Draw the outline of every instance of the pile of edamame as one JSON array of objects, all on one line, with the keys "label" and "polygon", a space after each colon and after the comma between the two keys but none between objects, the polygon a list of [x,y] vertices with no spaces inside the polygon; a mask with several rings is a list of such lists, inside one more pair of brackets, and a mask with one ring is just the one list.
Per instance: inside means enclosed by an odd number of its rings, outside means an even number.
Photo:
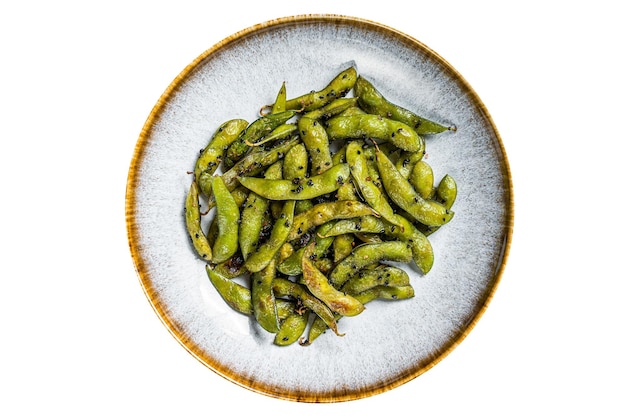
[{"label": "pile of edamame", "polygon": [[[359,315],[372,300],[400,300],[415,296],[407,273],[397,263],[413,263],[425,275],[433,267],[434,255],[428,237],[455,216],[451,209],[456,197],[457,184],[449,174],[435,184],[432,167],[425,161],[426,137],[456,129],[422,117],[386,99],[366,78],[350,67],[337,75],[321,90],[288,99],[284,82],[280,88],[273,104],[264,106],[258,118],[251,123],[241,119],[228,120],[219,127],[197,158],[185,204],[186,227],[197,255],[205,262],[208,277],[225,302],[237,312],[253,317],[263,329],[274,334],[274,344],[281,346],[293,344],[309,345],[328,329],[339,336],[339,318]],[[214,215],[208,227],[203,227],[202,217],[214,209]]]}]

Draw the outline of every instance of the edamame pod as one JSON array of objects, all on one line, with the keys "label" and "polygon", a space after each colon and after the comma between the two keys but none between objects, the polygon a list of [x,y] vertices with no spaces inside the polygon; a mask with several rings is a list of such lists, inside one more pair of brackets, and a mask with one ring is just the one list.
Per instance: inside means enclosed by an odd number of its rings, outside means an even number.
[{"label": "edamame pod", "polygon": [[395,166],[383,152],[377,151],[376,156],[378,168],[384,187],[391,200],[413,217],[415,220],[428,226],[440,226],[450,221],[453,216],[453,212],[448,209],[442,204],[432,200],[428,200],[421,197],[409,182],[398,171]]},{"label": "edamame pod", "polygon": [[385,229],[384,223],[382,219],[375,216],[362,216],[349,219],[339,220],[327,232],[318,231],[318,235],[322,237],[332,237],[342,235],[348,233],[384,233]]},{"label": "edamame pod", "polygon": [[276,301],[273,293],[272,284],[276,274],[276,264],[273,258],[265,268],[252,274],[251,281],[251,297],[253,308],[253,312],[256,320],[262,328],[271,333],[277,333],[279,330],[279,324],[276,305]]},{"label": "edamame pod", "polygon": [[[331,221],[324,224],[319,227],[315,236],[315,248],[313,254],[316,260],[315,265],[319,268],[317,261],[321,260],[331,246],[334,240],[334,237],[322,237],[321,234],[332,228],[335,222]],[[286,275],[294,276],[302,274],[302,256],[303,258],[305,248],[303,247],[291,254],[291,255],[278,265],[278,270],[282,273]]]},{"label": "edamame pod", "polygon": [[329,139],[326,130],[322,124],[316,120],[304,116],[299,119],[298,124],[298,129],[300,137],[309,153],[311,160],[311,169],[312,175],[318,175],[329,169],[333,164],[330,148]]},{"label": "edamame pod", "polygon": [[239,236],[239,246],[244,259],[247,259],[256,249],[264,222],[265,214],[269,206],[268,200],[260,196],[251,191],[241,211],[241,218]]},{"label": "edamame pod", "polygon": [[264,145],[268,143],[286,139],[292,137],[295,133],[296,135],[298,130],[296,124],[292,123],[286,123],[277,127],[260,141],[254,143],[250,142],[246,142],[247,145],[256,149],[262,145]]},{"label": "edamame pod", "polygon": [[364,150],[362,141],[351,141],[346,148],[346,159],[349,165],[352,176],[360,192],[360,194],[367,203],[379,213],[381,217],[394,224],[397,224],[394,211],[382,190],[373,179],[375,179],[369,172],[367,164],[367,158]]},{"label": "edamame pod", "polygon": [[404,123],[376,115],[368,114],[363,115],[343,116],[341,115],[330,118],[326,123],[326,130],[330,140],[340,140],[363,139],[369,138],[392,143],[398,148],[406,151],[415,152],[420,151],[423,147],[422,140],[419,136],[411,127]]},{"label": "edamame pod", "polygon": [[292,99],[287,100],[286,105],[286,109],[306,112],[318,109],[326,105],[335,99],[343,97],[353,88],[357,78],[357,73],[355,67],[351,67],[343,71],[333,78],[328,85],[321,90],[308,93]]},{"label": "edamame pod", "polygon": [[241,184],[250,190],[262,196],[271,200],[308,200],[337,190],[342,183],[347,180],[350,174],[349,168],[347,164],[340,164],[319,175],[314,176],[307,179],[291,180],[272,180],[254,177],[243,177],[239,179]]},{"label": "edamame pod", "polygon": [[246,315],[252,315],[253,311],[250,290],[246,287],[240,284],[235,281],[222,276],[215,271],[207,264],[206,269],[209,278],[219,294],[232,309]]},{"label": "edamame pod", "polygon": [[276,297],[289,297],[297,300],[302,303],[302,305],[312,311],[337,335],[344,336],[338,332],[337,324],[334,316],[331,310],[322,302],[311,294],[304,285],[293,282],[283,278],[275,278],[273,282],[273,289]]},{"label": "edamame pod", "polygon": [[421,161],[425,153],[425,146],[422,151],[414,152],[403,152],[400,156],[396,162],[396,167],[402,176],[406,178],[409,178],[416,164]]},{"label": "edamame pod", "polygon": [[228,148],[224,160],[224,166],[227,170],[231,168],[246,154],[250,147],[247,143],[254,143],[260,140],[279,126],[285,123],[294,116],[297,112],[289,110],[260,117],[251,123]]},{"label": "edamame pod", "polygon": [[201,227],[201,217],[199,209],[199,195],[197,183],[193,180],[186,198],[185,209],[185,215],[186,227],[194,247],[197,253],[203,260],[208,261],[212,260],[212,250],[209,242]]},{"label": "edamame pod", "polygon": [[240,213],[239,208],[231,193],[224,184],[221,177],[217,176],[213,180],[213,192],[216,202],[216,216],[219,232],[214,244],[212,262],[217,264],[225,261],[236,253],[238,249],[238,241]]},{"label": "edamame pod", "polygon": [[425,199],[429,199],[433,197],[435,191],[434,182],[434,175],[432,167],[429,164],[422,160],[415,164],[408,179],[410,183],[421,197]]},{"label": "edamame pod", "polygon": [[389,286],[394,287],[410,285],[410,280],[408,274],[402,269],[392,266],[382,264],[373,269],[362,270],[355,276],[346,281],[340,290],[348,294],[358,294],[378,286]]},{"label": "edamame pod", "polygon": [[[309,156],[305,147],[304,144],[300,143],[289,150],[285,156],[283,166],[283,173],[282,178],[294,181],[299,182],[308,176],[308,170]],[[295,213],[299,213],[313,206],[310,200],[297,200],[295,208]]]},{"label": "edamame pod", "polygon": [[405,242],[397,241],[387,241],[387,242],[368,244],[364,244],[357,247],[343,260],[333,269],[329,277],[330,283],[338,289],[349,279],[354,276],[363,268],[374,263],[378,263],[385,260],[399,262],[410,262],[412,259],[412,253],[410,247]]},{"label": "edamame pod", "polygon": [[380,216],[377,212],[368,205],[357,201],[346,200],[344,201],[335,201],[316,204],[310,209],[295,216],[292,229],[288,237],[288,242],[296,239],[311,229],[334,219],[344,219],[367,215]]},{"label": "edamame pod", "polygon": [[423,274],[427,274],[431,269],[434,263],[434,253],[432,245],[425,235],[407,219],[399,214],[397,214],[396,219],[400,227],[385,221],[385,234],[398,239],[406,243],[410,246],[415,264],[421,270]]},{"label": "edamame pod", "polygon": [[300,339],[300,338],[306,329],[309,319],[310,311],[306,310],[301,314],[294,311],[280,323],[280,329],[276,334],[274,340],[274,344],[281,346],[287,346]]},{"label": "edamame pod", "polygon": [[338,290],[330,284],[326,276],[317,269],[310,260],[310,256],[313,252],[313,248],[314,244],[310,244],[305,250],[302,260],[302,281],[312,294],[323,302],[334,312],[343,316],[354,316],[359,314],[364,310],[364,306],[357,300],[350,296]]},{"label": "edamame pod", "polygon": [[[253,153],[247,155],[229,170],[222,175],[222,179],[229,190],[236,188],[239,184],[239,179],[242,177],[256,175],[260,173],[267,167],[283,159],[285,155],[292,147],[301,142],[299,138],[293,137],[276,143],[268,149]],[[203,173],[202,177],[206,176]]]},{"label": "edamame pod", "polygon": [[453,177],[448,174],[446,174],[440,181],[436,189],[436,194],[437,200],[441,202],[446,208],[450,209],[454,203],[456,199],[457,193],[457,186],[456,182]]},{"label": "edamame pod", "polygon": [[285,202],[280,216],[275,223],[268,241],[262,244],[257,251],[248,256],[245,263],[247,269],[251,272],[257,272],[263,269],[269,264],[285,242],[286,242],[293,223],[295,202],[294,200]]},{"label": "edamame pod", "polygon": [[359,75],[354,87],[354,94],[359,98],[359,104],[366,112],[379,115],[403,122],[415,129],[418,134],[434,134],[443,132],[449,130],[457,130],[453,127],[445,126],[420,116],[409,110],[399,106],[389,101],[367,80],[361,75]]},{"label": "edamame pod", "polygon": [[283,82],[277,94],[274,105],[273,104],[271,113],[275,114],[283,112],[286,110],[287,93],[286,92],[286,84],[287,83]]},{"label": "edamame pod", "polygon": [[332,101],[328,104],[316,110],[311,111],[304,114],[303,116],[314,120],[318,120],[323,121],[327,120],[331,117],[339,114],[343,112],[352,107],[356,106],[358,98],[354,97],[349,98],[345,97],[343,98],[339,98]]},{"label": "edamame pod", "polygon": [[207,172],[212,175],[220,164],[224,154],[224,150],[228,148],[248,125],[248,121],[241,119],[233,119],[222,123],[214,134],[206,147],[201,152],[195,163],[194,174],[197,179],[203,172]]},{"label": "edamame pod", "polygon": [[355,294],[354,297],[360,300],[374,299],[395,300],[408,299],[414,297],[415,293],[414,289],[410,284],[405,286],[399,286],[395,287],[387,286],[377,286],[358,294]]}]

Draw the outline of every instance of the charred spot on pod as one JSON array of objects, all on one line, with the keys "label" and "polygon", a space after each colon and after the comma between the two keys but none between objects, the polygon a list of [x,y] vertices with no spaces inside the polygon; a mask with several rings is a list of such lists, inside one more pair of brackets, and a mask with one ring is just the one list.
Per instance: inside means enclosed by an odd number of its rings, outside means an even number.
[{"label": "charred spot on pod", "polygon": [[307,184],[308,186],[312,186],[314,185],[314,181],[312,179],[308,179]]},{"label": "charred spot on pod", "polygon": [[301,179],[297,177],[292,179],[292,183],[293,185],[297,185],[300,184]]},{"label": "charred spot on pod", "polygon": [[291,190],[291,192],[296,193],[296,194],[301,192],[303,190],[303,186],[302,185],[298,185],[298,187],[295,187],[297,188]]},{"label": "charred spot on pod", "polygon": [[286,227],[290,227],[291,224],[288,219],[286,222],[285,220],[284,226]]}]

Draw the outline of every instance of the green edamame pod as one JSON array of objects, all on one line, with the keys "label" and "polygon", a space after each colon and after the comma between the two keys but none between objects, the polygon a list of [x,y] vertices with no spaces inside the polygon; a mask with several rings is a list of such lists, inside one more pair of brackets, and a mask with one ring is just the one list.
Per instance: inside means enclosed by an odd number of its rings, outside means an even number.
[{"label": "green edamame pod", "polygon": [[440,226],[450,221],[453,216],[453,212],[448,209],[442,204],[432,200],[428,200],[421,197],[409,182],[398,171],[395,166],[383,152],[377,151],[376,156],[379,171],[385,189],[391,200],[413,217],[415,220],[428,226]]},{"label": "green edamame pod", "polygon": [[340,115],[330,118],[325,124],[329,140],[345,140],[370,138],[391,143],[398,148],[410,152],[417,152],[424,148],[422,140],[419,136],[411,127],[404,123],[373,114],[346,116]]},{"label": "green edamame pod", "polygon": [[277,333],[279,330],[279,324],[276,303],[272,287],[273,281],[276,275],[276,260],[272,258],[265,268],[252,274],[251,281],[251,298],[253,307],[253,311],[256,321],[267,331],[271,333]]},{"label": "green edamame pod", "polygon": [[243,257],[240,252],[239,252],[229,258],[225,261],[221,263],[213,265],[213,270],[220,275],[226,278],[231,279],[247,274],[248,272],[245,267]]},{"label": "green edamame pod", "polygon": [[346,163],[346,151],[348,143],[344,143],[332,156],[332,161],[333,165],[337,165],[342,163]]},{"label": "green edamame pod", "polygon": [[379,115],[403,122],[415,129],[418,134],[434,134],[443,132],[449,130],[457,130],[453,127],[445,126],[420,116],[387,100],[370,82],[360,75],[358,77],[354,87],[354,94],[358,97],[360,107],[369,113]]},{"label": "green edamame pod", "polygon": [[421,270],[423,274],[427,274],[431,269],[434,263],[434,253],[432,245],[425,235],[407,219],[399,214],[396,217],[397,223],[401,226],[385,222],[385,234],[391,237],[399,239],[410,246],[415,264]]},{"label": "green edamame pod", "polygon": [[186,228],[196,251],[201,258],[206,261],[210,261],[212,258],[212,250],[209,242],[201,227],[201,216],[199,208],[199,195],[197,183],[193,180],[186,198],[185,209]]},{"label": "green edamame pod", "polygon": [[234,166],[222,175],[222,179],[229,190],[236,188],[239,184],[239,180],[241,177],[257,175],[269,166],[284,158],[285,154],[294,146],[300,143],[300,138],[294,137],[276,143],[268,149],[253,153],[247,155]]},{"label": "green edamame pod", "polygon": [[280,329],[276,334],[274,340],[274,344],[281,346],[287,346],[300,339],[306,329],[309,319],[310,311],[306,310],[301,314],[294,312],[284,319],[280,324]]},{"label": "green edamame pod", "polygon": [[295,202],[293,199],[284,203],[281,214],[273,226],[271,234],[268,240],[264,243],[254,252],[247,257],[245,265],[249,272],[257,272],[263,269],[269,264],[285,242],[286,242],[293,223]]},{"label": "green edamame pod", "polygon": [[408,262],[412,261],[412,253],[410,248],[405,242],[397,241],[387,241],[387,242],[368,244],[364,244],[357,247],[343,260],[333,269],[329,277],[330,283],[338,289],[349,279],[357,274],[360,270],[366,266],[383,261]]},{"label": "green edamame pod", "polygon": [[327,326],[337,335],[344,336],[338,332],[337,324],[334,316],[332,312],[327,306],[308,291],[304,285],[293,282],[283,278],[275,278],[273,282],[273,289],[276,297],[289,297],[297,300],[302,303],[303,306],[309,309],[322,319]]},{"label": "green edamame pod", "polygon": [[302,259],[302,281],[312,294],[319,299],[325,304],[334,312],[343,316],[354,316],[359,314],[364,310],[364,306],[358,301],[352,297],[338,290],[330,284],[326,276],[315,267],[310,259],[313,249],[314,244],[310,244],[305,250]]},{"label": "green edamame pod", "polygon": [[271,113],[275,114],[283,112],[286,110],[287,93],[286,92],[286,84],[287,83],[283,82],[277,94],[274,105],[273,104]]},{"label": "green edamame pod", "polygon": [[357,106],[353,107],[350,107],[337,115],[344,116],[360,115],[367,114],[364,110]]},{"label": "green edamame pod", "polygon": [[282,178],[289,180],[297,179],[298,180],[304,179],[307,175],[308,169],[308,161],[309,157],[304,144],[300,143],[291,148],[286,154],[284,158]]},{"label": "green edamame pod", "polygon": [[235,281],[222,276],[215,271],[207,264],[206,269],[207,273],[210,280],[220,295],[229,306],[236,311],[246,315],[252,315],[253,313],[250,289],[240,284]]},{"label": "green edamame pod", "polygon": [[224,154],[224,150],[228,148],[248,125],[248,121],[241,119],[233,119],[223,123],[219,127],[210,140],[208,144],[201,152],[196,162],[194,170],[195,178],[199,178],[203,172],[207,172],[212,176],[220,164]]},{"label": "green edamame pod", "polygon": [[231,193],[226,187],[221,177],[217,176],[213,180],[213,192],[216,202],[216,216],[219,232],[214,245],[212,262],[217,264],[225,261],[236,253],[238,249],[238,241],[240,213],[239,208]]},{"label": "green edamame pod", "polygon": [[277,127],[260,141],[254,143],[250,142],[246,142],[247,146],[254,147],[255,150],[259,148],[261,145],[265,145],[271,142],[275,142],[286,139],[291,137],[298,132],[297,125],[293,123],[286,123]]},{"label": "green edamame pod", "polygon": [[382,190],[369,172],[367,158],[362,141],[351,141],[346,148],[346,158],[349,165],[352,176],[360,192],[360,194],[367,203],[379,213],[381,217],[392,223],[396,224],[395,213]]},{"label": "green edamame pod", "polygon": [[248,126],[227,149],[224,159],[224,166],[226,170],[231,168],[247,153],[250,148],[249,143],[254,143],[262,139],[279,126],[285,123],[295,115],[295,111],[290,110],[282,112],[259,117]]},{"label": "green edamame pod", "polygon": [[382,264],[374,269],[362,270],[355,276],[346,281],[344,285],[341,287],[341,291],[352,295],[364,292],[378,286],[389,286],[394,287],[410,285],[410,280],[408,274],[403,270],[397,267]]},{"label": "green edamame pod", "polygon": [[[308,172],[309,156],[305,147],[304,144],[300,143],[289,150],[285,156],[283,166],[283,178],[297,182],[302,180],[308,176]],[[308,209],[312,206],[312,202],[309,200],[299,200],[296,202],[295,211],[296,214],[304,211]]]},{"label": "green edamame pod", "polygon": [[351,253],[355,245],[355,236],[352,234],[343,234],[336,237],[333,245],[334,257],[334,262],[337,263],[341,262],[344,259]]},{"label": "green edamame pod", "polygon": [[330,148],[329,139],[325,129],[321,122],[304,116],[298,120],[298,128],[300,137],[309,153],[311,160],[311,169],[312,175],[318,175],[329,169],[333,164]]},{"label": "green edamame pod", "polygon": [[343,112],[352,107],[356,106],[358,98],[354,97],[349,98],[345,97],[343,98],[338,98],[332,101],[328,104],[316,110],[311,111],[304,114],[303,116],[314,120],[318,120],[323,121],[327,120],[331,117],[339,114]]},{"label": "green edamame pod", "polygon": [[434,175],[432,167],[429,164],[422,160],[415,164],[408,179],[410,183],[421,197],[425,199],[431,199],[435,193],[434,180]]},{"label": "green edamame pod", "polygon": [[340,164],[319,175],[297,181],[291,180],[272,180],[254,177],[243,177],[239,179],[241,184],[250,190],[262,196],[271,200],[308,200],[337,190],[344,180],[347,180],[350,174],[348,164]]},{"label": "green edamame pod", "polygon": [[332,220],[339,219],[344,219],[368,215],[380,216],[377,212],[368,205],[357,201],[346,200],[344,201],[334,201],[316,204],[311,209],[299,214],[294,217],[293,227],[288,237],[288,242],[296,239],[311,229]]},{"label": "green edamame pod", "polygon": [[401,154],[396,162],[396,167],[402,176],[406,178],[410,178],[411,173],[418,162],[421,161],[425,153],[425,146],[423,151],[413,152],[407,152],[405,151]]},{"label": "green edamame pod", "polygon": [[370,299],[397,300],[413,298],[415,294],[414,289],[411,285],[393,287],[384,285],[382,286],[378,286],[353,296],[356,298],[363,301]]},{"label": "green edamame pod", "polygon": [[[332,228],[335,222],[331,221],[321,225],[317,230],[315,237],[315,248],[313,254],[316,260],[321,260],[331,246],[334,240],[334,237],[323,237],[320,235]],[[294,276],[302,274],[302,256],[303,258],[305,248],[303,247],[291,254],[291,255],[278,265],[278,270],[282,273],[286,275]],[[316,267],[320,267],[316,261],[315,263]]]},{"label": "green edamame pod", "polygon": [[436,196],[437,200],[441,202],[446,208],[450,209],[454,203],[456,199],[457,193],[457,186],[456,182],[453,177],[448,174],[446,174],[440,181],[436,189]]},{"label": "green edamame pod", "polygon": [[247,259],[252,252],[256,249],[264,222],[265,214],[269,207],[269,203],[267,199],[258,195],[251,191],[241,211],[241,218],[239,234],[239,246],[244,259]]},{"label": "green edamame pod", "polygon": [[[257,249],[261,234],[268,221],[267,216],[267,210],[270,208],[271,202],[255,193],[249,191],[249,195],[241,211],[241,218],[239,234],[239,243],[240,249],[245,260]],[[282,161],[277,161],[268,168],[265,173],[265,178],[270,179],[281,178],[283,167]]]},{"label": "green edamame pod", "polygon": [[330,237],[337,236],[348,233],[384,233],[385,229],[385,224],[382,219],[375,216],[363,216],[347,219],[337,221],[329,230],[324,233],[318,230],[318,234],[322,237]]},{"label": "green edamame pod", "polygon": [[343,71],[333,78],[328,85],[321,90],[308,93],[292,99],[287,100],[286,105],[286,109],[306,112],[318,109],[326,105],[335,99],[343,97],[352,89],[356,81],[357,73],[355,67],[351,67]]}]

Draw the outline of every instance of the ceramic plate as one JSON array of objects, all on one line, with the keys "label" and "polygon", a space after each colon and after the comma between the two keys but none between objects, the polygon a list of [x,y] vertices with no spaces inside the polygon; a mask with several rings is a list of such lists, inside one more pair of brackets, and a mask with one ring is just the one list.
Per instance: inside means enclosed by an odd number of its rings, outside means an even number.
[{"label": "ceramic plate", "polygon": [[[441,360],[464,339],[484,311],[499,282],[510,245],[512,226],[512,186],[507,159],[499,133],[481,100],[467,82],[449,63],[417,40],[390,27],[357,18],[329,15],[309,15],[277,19],[240,31],[207,50],[181,72],[157,102],[140,135],[129,172],[127,188],[126,216],[130,249],[142,287],[160,319],[180,343],[205,366],[234,383],[263,394],[289,400],[309,402],[332,402],[353,400],[384,392],[416,378]],[[437,178],[449,173],[456,179],[459,189],[453,220],[430,237],[435,253],[434,267],[425,277],[410,270],[415,298],[393,302],[373,301],[361,315],[340,321],[341,338],[328,331],[309,346],[276,347],[272,336],[256,325],[254,320],[233,311],[224,303],[207,278],[204,263],[194,254],[185,231],[183,207],[196,157],[222,122],[233,118],[256,119],[261,105],[273,102],[283,80],[290,98],[323,87],[340,71],[352,65],[375,85],[388,99],[432,119],[457,126],[457,132],[447,132],[427,139],[427,156]]]}]

